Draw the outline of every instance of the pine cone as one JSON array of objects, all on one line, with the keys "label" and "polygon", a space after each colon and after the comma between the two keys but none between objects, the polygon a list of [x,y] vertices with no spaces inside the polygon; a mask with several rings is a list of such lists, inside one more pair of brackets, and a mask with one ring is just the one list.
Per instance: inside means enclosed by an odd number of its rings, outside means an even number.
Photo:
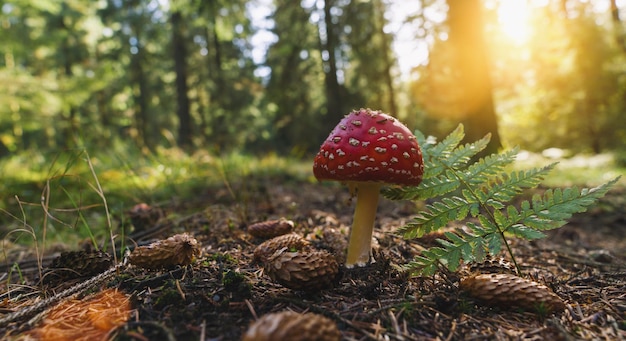
[{"label": "pine cone", "polygon": [[542,307],[546,309],[550,312],[562,311],[565,307],[563,300],[544,285],[539,283],[510,274],[480,274],[469,276],[461,279],[460,284],[461,289],[465,290],[472,296],[490,305],[497,305],[505,307],[518,307],[533,311]]},{"label": "pine cone", "polygon": [[199,256],[200,252],[199,244],[196,239],[186,233],[175,235],[164,240],[157,241],[149,245],[136,247],[129,256],[129,262],[134,265],[145,268],[150,269],[170,268],[178,265],[185,266],[191,264],[195,257]]},{"label": "pine cone", "polygon": [[254,252],[253,261],[264,263],[267,259],[269,257],[279,250],[285,248],[289,251],[299,251],[307,249],[310,243],[295,233],[288,234],[282,235],[266,241],[257,246]]},{"label": "pine cone", "polygon": [[273,281],[293,290],[314,291],[323,289],[331,285],[338,273],[338,264],[334,256],[326,251],[301,251],[291,252],[285,248],[277,251],[268,258],[264,268],[266,273]]},{"label": "pine cone", "polygon": [[128,214],[132,224],[135,228],[136,231],[143,231],[148,229],[154,226],[159,220],[165,216],[165,212],[160,208],[156,207],[152,207],[145,203],[141,203],[132,207]]},{"label": "pine cone", "polygon": [[254,237],[266,239],[272,238],[292,232],[294,228],[294,222],[284,218],[276,220],[272,220],[261,222],[256,223],[248,226],[248,232]]},{"label": "pine cone", "polygon": [[56,257],[44,272],[43,278],[43,282],[47,284],[58,284],[72,279],[96,275],[108,269],[112,266],[113,262],[111,257],[108,253],[99,251],[92,252],[82,251],[71,251],[61,253],[60,256]]},{"label": "pine cone", "polygon": [[247,331],[243,336],[242,341],[273,341],[277,340],[286,341],[340,341],[341,335],[334,321],[321,315],[310,313],[301,314],[290,311],[283,311],[283,312],[267,314],[263,316],[258,320],[252,323]]}]

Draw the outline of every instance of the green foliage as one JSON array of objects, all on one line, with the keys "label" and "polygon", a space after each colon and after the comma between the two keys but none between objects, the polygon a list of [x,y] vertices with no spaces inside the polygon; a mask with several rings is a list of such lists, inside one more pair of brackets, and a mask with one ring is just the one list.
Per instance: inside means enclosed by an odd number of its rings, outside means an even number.
[{"label": "green foliage", "polygon": [[[127,224],[124,212],[137,203],[144,202],[154,205],[177,198],[194,198],[212,188],[230,185],[234,195],[227,199],[239,203],[244,203],[253,191],[263,183],[261,179],[306,180],[310,173],[310,163],[297,159],[280,157],[273,153],[260,158],[238,153],[233,153],[217,157],[205,153],[187,154],[178,149],[160,149],[155,154],[144,155],[138,150],[112,144],[111,150],[87,153],[87,149],[70,150],[54,154],[28,153],[0,160],[0,238],[13,243],[27,245],[65,243],[73,246],[86,239],[95,240],[100,244],[108,240],[111,227],[117,233],[124,233],[123,226]],[[0,250],[0,261],[5,257]]]},{"label": "green foliage", "polygon": [[438,230],[452,222],[471,218],[466,224],[467,228],[445,233],[446,239],[439,239],[440,246],[429,248],[408,265],[408,269],[420,275],[433,275],[441,264],[454,272],[462,262],[482,261],[489,254],[494,255],[500,252],[503,246],[514,260],[507,238],[511,236],[531,240],[545,237],[543,232],[563,226],[574,213],[583,212],[614,185],[620,177],[594,188],[580,190],[576,187],[549,189],[542,194],[535,194],[531,200],[524,200],[517,205],[512,203],[524,190],[535,188],[556,165],[555,163],[539,168],[522,171],[510,171],[506,169],[514,162],[518,149],[513,149],[473,161],[472,157],[485,148],[489,141],[489,136],[472,143],[459,145],[464,136],[463,125],[459,127],[438,144],[424,138],[423,134],[416,133],[423,152],[425,167],[423,182],[417,187],[391,188],[385,190],[384,194],[387,198],[395,200],[403,199],[418,200],[435,199],[425,209],[400,230],[406,238],[415,238]]}]

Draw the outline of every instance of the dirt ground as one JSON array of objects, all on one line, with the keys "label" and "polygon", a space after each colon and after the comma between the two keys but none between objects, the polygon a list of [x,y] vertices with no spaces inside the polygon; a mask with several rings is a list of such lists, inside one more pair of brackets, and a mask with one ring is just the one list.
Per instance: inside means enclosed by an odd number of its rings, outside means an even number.
[{"label": "dirt ground", "polygon": [[[113,288],[130,295],[133,312],[130,320],[112,332],[111,338],[121,340],[239,340],[254,320],[268,313],[288,310],[321,314],[335,322],[344,340],[626,340],[626,189],[616,188],[586,213],[577,215],[565,226],[549,233],[548,238],[532,242],[512,239],[513,252],[527,277],[545,285],[566,302],[566,308],[561,312],[544,314],[512,307],[490,306],[471,297],[459,288],[459,274],[443,271],[433,277],[412,277],[400,269],[432,241],[424,240],[405,240],[394,232],[417,212],[416,204],[409,202],[394,202],[384,199],[380,202],[374,236],[377,242],[374,254],[376,262],[368,267],[350,270],[340,267],[339,273],[330,287],[314,292],[294,291],[272,281],[252,259],[254,249],[262,240],[251,237],[246,230],[251,223],[284,217],[295,222],[295,232],[309,240],[316,248],[334,250],[325,235],[339,236],[339,245],[347,238],[354,205],[346,188],[334,184],[308,183],[292,179],[249,179],[244,183],[202,190],[197,197],[150,204],[158,213],[153,222],[129,231],[131,240],[140,245],[183,232],[191,232],[201,244],[202,253],[191,265],[167,270],[147,270],[136,267],[126,267],[88,292]],[[19,263],[26,286],[8,282],[7,269],[1,268],[0,320],[64,289],[88,279],[84,277],[48,282],[46,286],[37,285],[36,263],[23,252],[8,250],[10,260],[7,264]],[[42,315],[28,314],[0,325],[0,335],[7,339],[27,339],[46,316],[45,308]],[[44,258],[43,266],[50,266],[56,253]],[[75,245],[67,248],[77,250],[85,246]]]}]

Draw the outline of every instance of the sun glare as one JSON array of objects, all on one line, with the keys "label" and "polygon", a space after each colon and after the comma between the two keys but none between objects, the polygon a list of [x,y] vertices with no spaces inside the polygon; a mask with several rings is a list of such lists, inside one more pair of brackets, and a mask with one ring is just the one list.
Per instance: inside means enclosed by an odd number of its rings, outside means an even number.
[{"label": "sun glare", "polygon": [[510,39],[514,43],[519,44],[523,44],[529,39],[531,32],[531,28],[529,24],[529,20],[530,12],[529,5],[527,0],[501,0],[499,4],[497,12],[498,16],[498,20],[502,33]]}]

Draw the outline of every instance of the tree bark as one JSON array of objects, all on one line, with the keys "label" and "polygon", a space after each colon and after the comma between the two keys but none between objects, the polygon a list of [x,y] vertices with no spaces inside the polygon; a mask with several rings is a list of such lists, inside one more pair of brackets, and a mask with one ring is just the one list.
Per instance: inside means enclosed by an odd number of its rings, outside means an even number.
[{"label": "tree bark", "polygon": [[174,64],[176,79],[177,101],[178,106],[177,113],[179,121],[178,138],[178,143],[181,148],[189,148],[192,144],[192,133],[190,109],[188,93],[186,55],[186,49],[182,29],[182,16],[180,12],[174,12],[171,17],[172,33],[172,41]]},{"label": "tree bark", "polygon": [[325,75],[325,90],[327,102],[326,109],[327,107],[328,127],[328,131],[332,130],[337,121],[346,114],[344,111],[341,95],[342,91],[337,76],[337,63],[336,59],[337,39],[336,32],[332,18],[331,9],[335,0],[324,0],[324,21],[326,33],[326,38],[325,40],[320,37],[321,47],[320,51],[328,53],[328,59],[326,60],[322,57]]},{"label": "tree bark", "polygon": [[483,34],[483,25],[481,0],[447,0],[449,7],[448,17],[450,42],[455,46],[457,59],[456,63],[461,79],[459,86],[464,90],[463,100],[466,111],[465,127],[467,141],[473,142],[487,134],[491,133],[491,142],[487,148],[481,155],[496,152],[501,146],[492,92],[492,84],[490,76],[490,69],[485,40]]},{"label": "tree bark", "polygon": [[614,34],[616,40],[619,46],[623,52],[626,52],[626,36],[624,30],[623,25],[620,19],[620,12],[615,0],[610,0],[610,7],[612,19]]},{"label": "tree bark", "polygon": [[147,99],[148,95],[148,86],[142,64],[143,64],[142,60],[143,52],[142,47],[138,44],[137,49],[138,47],[137,53],[131,55],[131,60],[130,64],[133,81],[136,85],[138,91],[134,91],[134,96],[135,108],[134,119],[137,132],[136,140],[140,147],[146,147],[150,148],[148,133],[148,103]]},{"label": "tree bark", "polygon": [[398,113],[395,97],[395,89],[393,84],[392,65],[392,59],[389,57],[392,50],[392,44],[388,36],[384,31],[386,20],[384,16],[385,10],[382,0],[374,0],[375,11],[378,13],[378,19],[380,27],[380,32],[378,32],[381,36],[383,45],[382,47],[384,52],[383,56],[384,68],[384,80],[388,93],[388,107],[393,116],[397,115]]}]

